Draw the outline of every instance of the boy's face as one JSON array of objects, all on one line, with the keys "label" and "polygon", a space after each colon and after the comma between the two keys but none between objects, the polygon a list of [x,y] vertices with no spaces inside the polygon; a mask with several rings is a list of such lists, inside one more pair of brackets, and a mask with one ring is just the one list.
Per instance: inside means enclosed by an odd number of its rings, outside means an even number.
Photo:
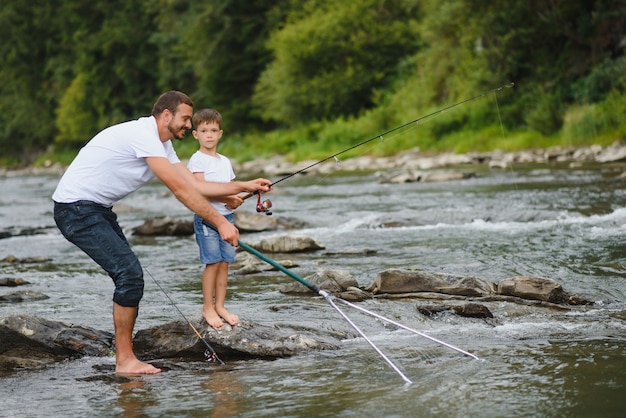
[{"label": "boy's face", "polygon": [[220,128],[218,123],[214,122],[203,122],[192,132],[193,136],[198,140],[201,147],[208,149],[214,149],[217,145],[222,136],[223,132]]}]

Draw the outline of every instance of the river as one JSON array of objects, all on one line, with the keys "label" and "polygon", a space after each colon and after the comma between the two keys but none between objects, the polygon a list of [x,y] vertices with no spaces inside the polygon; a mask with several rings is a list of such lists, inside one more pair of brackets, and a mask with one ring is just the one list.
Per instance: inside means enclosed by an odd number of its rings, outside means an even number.
[{"label": "river", "polygon": [[[298,176],[284,182],[271,194],[274,216],[296,218],[308,223],[305,228],[289,232],[309,236],[327,247],[318,253],[281,256],[297,262],[296,273],[304,277],[323,267],[349,270],[362,287],[371,283],[379,271],[394,267],[474,276],[496,282],[518,275],[551,278],[561,283],[567,292],[593,296],[601,303],[564,310],[492,304],[493,320],[462,318],[448,313],[426,318],[415,309],[416,300],[372,300],[361,305],[479,356],[478,361],[432,342],[345,310],[362,325],[373,342],[386,351],[414,383],[406,384],[361,337],[340,341],[338,350],[316,351],[276,360],[242,360],[229,362],[225,367],[203,362],[173,362],[176,366],[156,376],[120,378],[113,373],[114,358],[83,358],[38,371],[22,371],[1,379],[0,417],[66,416],[133,417],[276,417],[332,416],[337,417],[622,417],[626,406],[626,182],[618,177],[625,165],[582,164],[573,168],[566,165],[524,165],[505,170],[470,167],[477,175],[466,180],[426,183],[382,184],[371,174],[336,176]],[[1,277],[21,277],[32,283],[25,288],[48,294],[49,300],[0,305],[0,317],[22,312],[110,331],[112,285],[95,264],[60,236],[52,221],[50,196],[59,177],[41,175],[1,177],[0,228],[37,228],[45,233],[0,239],[0,260],[10,254],[22,259],[44,256],[49,262],[0,264]],[[156,182],[126,198],[119,219],[146,268],[187,316],[200,314],[200,269],[194,237],[133,237],[130,230],[152,216],[190,217],[190,213]],[[267,325],[286,323],[312,327],[320,321],[342,332],[350,327],[322,298],[287,296],[278,291],[292,279],[278,271],[243,276],[231,275],[226,307],[246,319]],[[181,318],[148,275],[136,330]],[[242,235],[242,241],[251,242],[285,231]],[[241,209],[253,210],[252,198]],[[0,288],[6,294],[15,288]]]}]

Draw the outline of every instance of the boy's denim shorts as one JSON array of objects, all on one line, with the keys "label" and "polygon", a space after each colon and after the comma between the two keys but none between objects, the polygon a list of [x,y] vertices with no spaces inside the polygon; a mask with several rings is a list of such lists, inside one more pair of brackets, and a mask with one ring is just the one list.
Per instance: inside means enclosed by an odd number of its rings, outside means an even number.
[{"label": "boy's denim shorts", "polygon": [[[220,262],[225,262],[230,263],[235,262],[236,248],[222,239],[217,231],[205,225],[202,218],[194,214],[194,228],[195,236],[199,249],[201,263],[206,264],[214,264]],[[232,224],[234,224],[234,218],[233,214],[223,215]]]},{"label": "boy's denim shorts", "polygon": [[142,267],[137,257],[132,250],[122,230],[117,221],[117,215],[108,207],[90,201],[82,200],[71,203],[54,203],[54,219],[59,229],[65,238],[80,248],[105,270],[113,280],[115,285],[113,301],[122,306],[129,307],[137,307],[143,295],[144,283]]}]

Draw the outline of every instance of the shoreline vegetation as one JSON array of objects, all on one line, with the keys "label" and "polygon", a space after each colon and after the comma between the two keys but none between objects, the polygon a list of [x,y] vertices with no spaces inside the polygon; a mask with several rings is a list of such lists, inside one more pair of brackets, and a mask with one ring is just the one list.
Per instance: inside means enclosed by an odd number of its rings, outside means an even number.
[{"label": "shoreline vegetation", "polygon": [[[375,135],[370,147],[348,152],[342,159],[368,154],[389,157],[418,146],[422,151],[463,153],[519,150],[557,146],[609,145],[616,140],[626,141],[626,24],[626,8],[616,8],[615,2],[551,1],[480,2],[465,0],[436,1],[374,0],[333,1],[329,0],[279,0],[242,7],[240,3],[215,0],[200,2],[150,2],[135,0],[96,2],[31,2],[4,0],[0,13],[0,28],[8,28],[0,46],[3,59],[0,104],[0,167],[46,166],[48,160],[68,165],[85,142],[106,127],[147,115],[158,95],[172,88],[189,94],[197,108],[212,107],[223,115],[225,136],[220,152],[240,162],[282,154],[289,162],[323,158]],[[191,139],[175,145],[178,155],[187,159],[198,145]],[[176,15],[176,24],[167,23]]]}]

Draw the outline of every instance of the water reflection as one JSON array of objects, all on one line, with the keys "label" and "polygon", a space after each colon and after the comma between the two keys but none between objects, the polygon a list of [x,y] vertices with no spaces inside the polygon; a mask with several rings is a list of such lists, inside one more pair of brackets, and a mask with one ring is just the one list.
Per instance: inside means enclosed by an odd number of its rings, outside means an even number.
[{"label": "water reflection", "polygon": [[146,411],[149,407],[157,404],[158,402],[152,394],[150,387],[146,383],[143,377],[138,377],[136,378],[132,378],[118,385],[119,394],[117,397],[117,405],[121,410],[124,417],[131,418],[146,417]]},{"label": "water reflection", "polygon": [[212,400],[212,407],[207,416],[214,418],[226,418],[238,416],[241,411],[236,400],[241,397],[242,387],[235,373],[221,372],[213,372],[201,380],[201,386]]}]

